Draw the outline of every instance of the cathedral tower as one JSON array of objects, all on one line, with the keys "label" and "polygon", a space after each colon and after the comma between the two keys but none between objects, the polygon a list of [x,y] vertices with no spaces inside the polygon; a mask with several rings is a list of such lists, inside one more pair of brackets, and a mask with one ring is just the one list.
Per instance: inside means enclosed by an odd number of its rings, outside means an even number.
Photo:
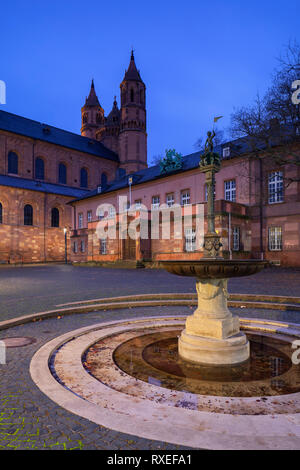
[{"label": "cathedral tower", "polygon": [[96,132],[100,127],[104,126],[104,111],[100,104],[95,91],[94,85],[94,81],[92,80],[90,92],[88,97],[87,97],[84,105],[81,109],[82,122],[81,133],[83,136],[93,138],[91,139],[96,139]]},{"label": "cathedral tower", "polygon": [[117,104],[116,97],[115,95],[114,99],[113,106],[111,111],[105,119],[105,126],[103,126],[96,131],[96,139],[100,141],[104,145],[116,153],[119,153],[119,142],[120,120],[120,111]]},{"label": "cathedral tower", "polygon": [[133,51],[132,50],[130,63],[128,68],[120,85],[121,99],[121,116],[119,140],[119,151],[120,167],[125,169],[127,174],[147,167],[147,140],[146,127],[145,86],[136,67]]}]

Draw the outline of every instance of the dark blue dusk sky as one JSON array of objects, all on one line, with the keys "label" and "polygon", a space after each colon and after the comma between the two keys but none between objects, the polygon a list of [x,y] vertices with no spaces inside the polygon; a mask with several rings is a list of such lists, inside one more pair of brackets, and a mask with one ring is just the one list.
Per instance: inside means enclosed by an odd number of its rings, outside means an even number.
[{"label": "dark blue dusk sky", "polygon": [[93,77],[97,94],[106,114],[110,111],[115,94],[119,103],[119,85],[129,64],[131,47],[135,50],[136,63],[147,89],[148,160],[171,147],[184,154],[195,152],[194,142],[211,127],[214,115],[224,115],[219,127],[228,127],[233,107],[249,104],[257,92],[263,93],[270,82],[272,72],[277,63],[276,59],[289,40],[299,39],[300,23],[300,0],[253,0],[246,2],[242,0],[186,1],[169,0],[133,1],[80,1],[74,0],[18,1],[1,1],[1,16],[0,37],[1,41],[0,78],[7,83],[7,102],[1,109],[74,132],[80,133],[80,109],[90,88],[90,82]]}]

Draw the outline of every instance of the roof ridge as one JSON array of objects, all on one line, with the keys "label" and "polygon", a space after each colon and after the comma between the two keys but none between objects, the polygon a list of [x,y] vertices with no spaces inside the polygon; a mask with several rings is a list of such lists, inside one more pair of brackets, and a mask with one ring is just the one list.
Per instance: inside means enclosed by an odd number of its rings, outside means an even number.
[{"label": "roof ridge", "polygon": [[47,126],[57,130],[60,131],[68,133],[84,139],[91,140],[96,141],[94,142],[101,143],[95,139],[89,138],[75,132],[60,128],[53,125],[49,124],[48,123],[39,121],[29,118],[19,115],[2,110],[0,110],[0,114],[2,112],[6,114],[9,114],[15,117],[21,118],[21,119],[33,122],[39,124],[43,126]]},{"label": "roof ridge", "polygon": [[[58,145],[76,150],[80,152],[91,154],[107,159],[118,160],[118,154],[112,150],[108,148],[98,140],[83,136],[83,135],[45,123],[2,110],[0,110],[0,130],[2,130],[35,139],[47,142],[51,144]],[[46,126],[53,132],[49,133],[47,137],[43,134],[43,130]],[[94,151],[92,151],[93,146],[89,146],[90,141],[95,144]],[[3,118],[3,125],[1,122],[1,118]]]}]

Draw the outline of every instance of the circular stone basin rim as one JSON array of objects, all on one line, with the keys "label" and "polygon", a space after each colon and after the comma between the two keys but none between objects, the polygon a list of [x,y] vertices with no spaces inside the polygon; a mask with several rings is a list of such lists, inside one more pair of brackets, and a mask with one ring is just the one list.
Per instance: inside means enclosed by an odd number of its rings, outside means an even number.
[{"label": "circular stone basin rim", "polygon": [[[33,357],[30,366],[31,377],[41,391],[56,403],[71,412],[98,424],[118,431],[147,438],[198,448],[221,449],[298,449],[300,445],[300,413],[264,415],[255,416],[223,414],[175,408],[135,397],[133,398],[109,388],[92,377],[85,371],[81,361],[83,352],[92,344],[98,340],[114,333],[118,330],[123,331],[155,322],[155,326],[166,323],[170,326],[178,325],[177,319],[183,322],[183,316],[177,317],[173,315],[168,317],[149,317],[102,323],[72,331],[54,339],[40,348]],[[70,362],[73,371],[67,370],[71,374],[76,371],[76,381],[83,380],[85,385],[90,391],[90,395],[86,400],[66,389],[55,380],[49,369],[48,362],[52,354],[58,347],[74,338],[79,340],[79,348],[69,355]],[[95,394],[101,395],[102,405],[91,402]],[[256,398],[244,398],[245,403],[253,402]],[[275,398],[278,399],[288,399],[290,395]],[[213,399],[217,397],[208,397]]]}]

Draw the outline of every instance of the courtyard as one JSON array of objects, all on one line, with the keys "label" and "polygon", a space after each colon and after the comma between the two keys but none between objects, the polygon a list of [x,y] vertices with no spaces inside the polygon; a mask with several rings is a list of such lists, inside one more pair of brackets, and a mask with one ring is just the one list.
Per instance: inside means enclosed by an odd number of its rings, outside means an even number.
[{"label": "courtyard", "polygon": [[[194,445],[186,446],[157,439],[146,439],[140,431],[136,434],[117,431],[82,417],[57,404],[42,392],[32,379],[29,368],[33,357],[49,341],[75,330],[86,329],[96,324],[123,321],[134,321],[139,318],[186,316],[194,311],[195,300],[191,296],[195,291],[193,278],[173,276],[163,270],[151,269],[114,269],[94,267],[77,267],[60,264],[22,267],[0,268],[1,323],[0,340],[7,338],[27,338],[29,344],[23,345],[14,342],[6,351],[6,364],[0,365],[0,449],[31,449],[136,450],[152,450],[202,448]],[[300,270],[295,269],[269,268],[253,276],[229,280],[229,294],[249,295],[229,309],[242,318],[300,324],[299,307],[295,298],[300,297]],[[295,448],[298,444],[297,436],[290,436],[288,444],[275,439],[274,447]],[[179,294],[177,304],[168,304],[167,294]],[[266,302],[257,308],[248,303],[251,296],[255,296],[253,302]],[[238,437],[233,431],[230,437],[233,447],[237,445]],[[286,297],[285,301],[279,308],[276,300],[281,296]],[[27,317],[40,312],[53,312],[48,315],[41,314],[35,317]],[[157,294],[166,294],[159,301]],[[293,298],[292,302],[287,303],[287,297]],[[84,311],[75,309],[84,305]],[[17,319],[21,322],[17,325],[13,321]],[[261,442],[262,447],[268,443]]]}]

